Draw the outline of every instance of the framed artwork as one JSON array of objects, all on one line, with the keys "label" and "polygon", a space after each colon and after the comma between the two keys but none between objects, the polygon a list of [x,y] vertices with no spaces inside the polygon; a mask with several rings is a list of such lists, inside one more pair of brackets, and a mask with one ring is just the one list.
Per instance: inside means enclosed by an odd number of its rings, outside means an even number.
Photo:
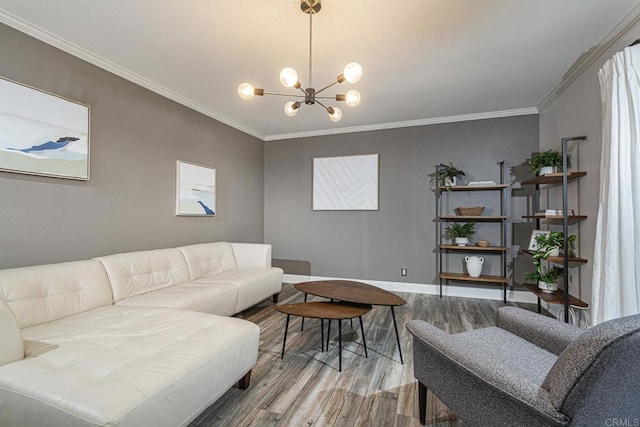
[{"label": "framed artwork", "polygon": [[532,233],[528,249],[532,251],[536,251],[538,250],[538,246],[536,241],[536,237],[540,235],[550,236],[550,231],[546,230],[533,230]]},{"label": "framed artwork", "polygon": [[185,216],[215,216],[216,212],[216,169],[191,163],[181,161],[177,161],[176,180],[176,215]]},{"label": "framed artwork", "polygon": [[313,158],[312,209],[317,211],[334,210],[378,210],[379,196],[379,154],[369,154],[338,157]]},{"label": "framed artwork", "polygon": [[89,123],[90,111],[88,106],[5,79],[0,77],[0,170],[10,172],[89,181]]}]

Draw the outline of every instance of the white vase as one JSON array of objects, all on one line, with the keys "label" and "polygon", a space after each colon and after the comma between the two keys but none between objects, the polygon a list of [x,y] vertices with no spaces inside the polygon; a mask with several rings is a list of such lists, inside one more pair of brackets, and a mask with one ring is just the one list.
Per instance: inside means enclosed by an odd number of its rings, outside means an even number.
[{"label": "white vase", "polygon": [[464,260],[465,260],[467,266],[467,270],[469,274],[469,276],[474,277],[480,277],[482,270],[482,266],[484,262],[484,258],[475,256],[465,256]]},{"label": "white vase", "polygon": [[458,246],[467,246],[469,242],[469,239],[465,237],[455,237],[455,244]]},{"label": "white vase", "polygon": [[549,256],[552,257],[558,257],[560,254],[560,248],[555,248],[550,252]]},{"label": "white vase", "polygon": [[455,177],[449,178],[451,177],[444,177],[443,181],[443,185],[447,187],[456,186],[457,181],[457,177],[453,176]]},{"label": "white vase", "polygon": [[556,282],[552,283],[548,283],[540,280],[538,282],[538,287],[544,292],[551,293],[557,290],[558,290],[558,283]]},{"label": "white vase", "polygon": [[542,176],[543,175],[554,173],[558,170],[557,169],[555,166],[544,166],[546,167],[542,167],[539,172],[538,175]]}]

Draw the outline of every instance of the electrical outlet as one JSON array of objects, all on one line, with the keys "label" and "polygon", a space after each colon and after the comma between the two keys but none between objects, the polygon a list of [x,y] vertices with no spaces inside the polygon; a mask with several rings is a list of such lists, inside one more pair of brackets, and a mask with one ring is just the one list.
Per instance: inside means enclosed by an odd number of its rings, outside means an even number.
[{"label": "electrical outlet", "polygon": [[401,267],[401,275],[402,277],[406,277],[407,275],[407,268],[405,267]]}]

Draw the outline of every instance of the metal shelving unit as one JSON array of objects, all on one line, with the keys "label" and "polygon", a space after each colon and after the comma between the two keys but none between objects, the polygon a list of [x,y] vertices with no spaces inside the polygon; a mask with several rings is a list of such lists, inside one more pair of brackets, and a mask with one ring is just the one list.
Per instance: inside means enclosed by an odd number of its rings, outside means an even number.
[{"label": "metal shelving unit", "polygon": [[[443,286],[451,281],[474,283],[481,285],[491,284],[503,286],[503,299],[506,304],[507,290],[511,282],[507,274],[507,260],[508,246],[506,241],[507,237],[507,221],[509,217],[508,211],[507,194],[509,187],[507,183],[507,171],[506,161],[498,162],[500,169],[500,183],[493,185],[481,185],[441,186],[437,186],[434,192],[436,197],[436,237],[438,244],[436,248],[440,296],[443,296]],[[445,225],[451,222],[471,222],[494,223],[500,226],[500,245],[487,247],[471,246],[457,246],[443,243],[444,229]],[[500,215],[463,216],[450,214],[444,211],[443,197],[447,197],[452,192],[494,192],[500,194]],[[444,259],[451,252],[476,252],[500,256],[500,275],[482,275],[478,277],[472,277],[467,274],[455,272],[444,271]],[[440,178],[436,169],[436,182],[440,182]]]}]

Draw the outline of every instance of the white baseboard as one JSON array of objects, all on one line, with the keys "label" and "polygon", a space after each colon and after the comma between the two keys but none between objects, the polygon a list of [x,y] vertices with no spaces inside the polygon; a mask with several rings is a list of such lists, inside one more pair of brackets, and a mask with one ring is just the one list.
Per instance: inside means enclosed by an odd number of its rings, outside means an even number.
[{"label": "white baseboard", "polygon": [[[284,274],[283,281],[287,283],[297,283],[309,281],[332,280],[353,280],[379,287],[392,292],[408,292],[435,295],[439,295],[439,286],[434,284],[397,282],[361,279],[349,279],[333,277],[313,276]],[[485,287],[480,288],[476,287],[443,286],[443,296],[471,298],[494,300],[503,300],[502,288],[497,286]],[[529,291],[507,291],[507,301],[511,302],[530,303],[537,303],[537,297]]]}]

